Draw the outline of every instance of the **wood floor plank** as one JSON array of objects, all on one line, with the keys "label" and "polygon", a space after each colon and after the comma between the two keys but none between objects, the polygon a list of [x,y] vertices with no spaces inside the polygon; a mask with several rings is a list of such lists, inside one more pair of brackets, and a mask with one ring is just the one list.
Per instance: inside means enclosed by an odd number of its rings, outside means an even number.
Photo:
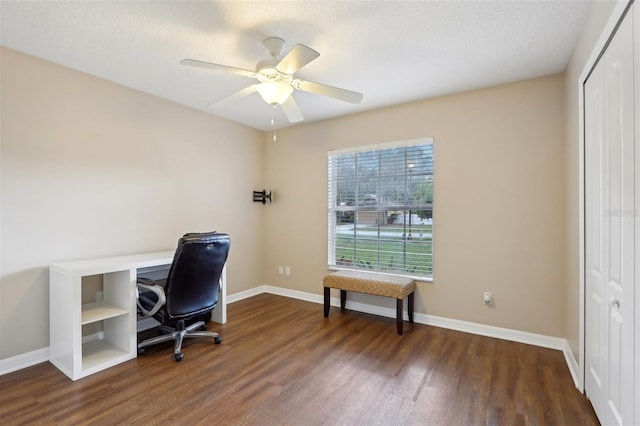
[{"label": "wood floor plank", "polygon": [[265,294],[228,305],[228,324],[210,324],[209,328],[221,334],[223,341],[219,346],[206,339],[186,340],[183,349],[185,359],[177,364],[173,359],[171,343],[150,347],[145,355],[75,382],[70,380],[48,362],[0,377],[0,424],[13,426],[26,424],[63,425],[169,424],[174,425],[220,424],[231,425],[544,425],[598,425],[589,401],[574,388],[562,352],[418,324],[405,324],[404,336],[397,336],[394,319],[332,308],[328,318],[323,318],[322,305]]}]

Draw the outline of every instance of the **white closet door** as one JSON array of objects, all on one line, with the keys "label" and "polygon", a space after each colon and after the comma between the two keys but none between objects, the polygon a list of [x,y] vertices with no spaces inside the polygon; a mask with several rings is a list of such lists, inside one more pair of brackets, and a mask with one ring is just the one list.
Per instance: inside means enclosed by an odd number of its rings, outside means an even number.
[{"label": "white closet door", "polygon": [[600,61],[585,84],[585,136],[586,278],[586,391],[601,422],[608,425],[633,423],[634,330],[634,186],[634,121],[633,24],[631,14],[627,14]]},{"label": "white closet door", "polygon": [[584,101],[585,121],[585,267],[586,290],[585,294],[586,310],[585,321],[586,325],[585,354],[586,370],[585,385],[586,391],[598,415],[604,406],[604,397],[596,397],[596,395],[605,394],[608,387],[605,344],[606,340],[606,307],[604,287],[604,229],[606,225],[604,218],[604,197],[603,178],[604,146],[605,142],[604,131],[604,66],[601,60],[592,72],[585,85]]}]

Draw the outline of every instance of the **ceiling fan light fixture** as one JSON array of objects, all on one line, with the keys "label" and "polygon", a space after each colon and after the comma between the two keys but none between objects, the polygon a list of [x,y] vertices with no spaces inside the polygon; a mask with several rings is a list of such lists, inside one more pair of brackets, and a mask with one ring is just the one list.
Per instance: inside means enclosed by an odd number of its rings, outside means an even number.
[{"label": "ceiling fan light fixture", "polygon": [[265,102],[269,104],[276,104],[280,105],[284,103],[290,96],[294,89],[290,84],[282,82],[264,82],[257,85],[257,90]]}]

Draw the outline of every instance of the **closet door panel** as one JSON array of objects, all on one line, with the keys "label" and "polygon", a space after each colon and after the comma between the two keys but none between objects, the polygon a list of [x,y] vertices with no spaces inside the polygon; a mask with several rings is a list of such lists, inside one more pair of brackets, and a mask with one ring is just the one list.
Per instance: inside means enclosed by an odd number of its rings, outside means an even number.
[{"label": "closet door panel", "polygon": [[604,296],[604,256],[603,252],[604,226],[603,164],[604,159],[604,66],[600,61],[585,84],[585,161],[586,183],[585,199],[586,213],[585,217],[586,249],[586,302],[587,306],[586,327],[587,336],[586,341],[586,390],[591,393],[603,388],[606,384],[606,354],[603,343],[606,338]]},{"label": "closet door panel", "polygon": [[633,361],[634,339],[633,327],[634,315],[634,167],[634,98],[633,25],[632,17],[629,13],[620,26],[603,57],[605,68],[605,109],[606,113],[605,176],[605,212],[607,225],[605,250],[608,254],[605,269],[606,276],[605,299],[608,303],[607,321],[608,325],[608,385],[607,406],[618,424],[628,424],[633,418]]}]

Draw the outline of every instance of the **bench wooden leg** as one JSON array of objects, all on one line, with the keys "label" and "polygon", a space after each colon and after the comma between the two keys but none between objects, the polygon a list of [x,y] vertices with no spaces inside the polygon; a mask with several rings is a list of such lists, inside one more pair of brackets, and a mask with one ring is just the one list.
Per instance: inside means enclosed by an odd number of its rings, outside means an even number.
[{"label": "bench wooden leg", "polygon": [[397,300],[396,325],[397,329],[398,336],[403,334],[403,300],[402,298]]},{"label": "bench wooden leg", "polygon": [[341,310],[344,310],[346,306],[346,301],[347,291],[345,290],[340,290],[340,298]]},{"label": "bench wooden leg", "polygon": [[408,310],[409,322],[412,323],[414,322],[413,316],[414,310],[414,292],[413,292],[408,295]]},{"label": "bench wooden leg", "polygon": [[324,287],[324,317],[327,318],[329,314],[330,304],[330,288],[328,287]]}]

